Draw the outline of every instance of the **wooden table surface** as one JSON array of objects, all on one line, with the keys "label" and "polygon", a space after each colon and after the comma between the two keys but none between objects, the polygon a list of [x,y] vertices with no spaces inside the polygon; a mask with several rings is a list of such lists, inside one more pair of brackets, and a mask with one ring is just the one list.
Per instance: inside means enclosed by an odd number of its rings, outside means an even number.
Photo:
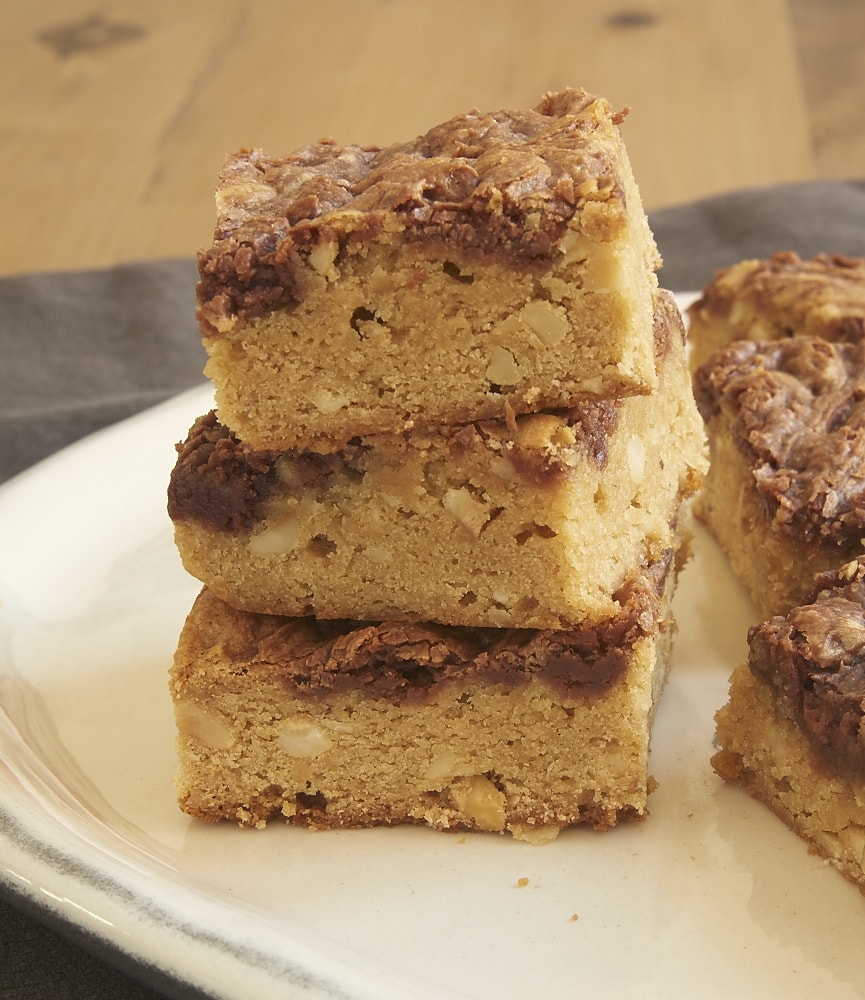
[{"label": "wooden table surface", "polygon": [[559,0],[320,0],[304,4],[283,0],[110,0],[6,0],[0,55],[0,273],[103,266],[143,258],[191,255],[211,237],[215,175],[227,152],[246,145],[281,154],[327,135],[341,142],[380,143],[411,138],[456,112],[530,106],[547,90],[579,85],[631,110],[623,131],[647,208],[657,208],[739,188],[822,177],[865,177],[865,4],[860,0],[729,0],[645,0],[638,2]]}]

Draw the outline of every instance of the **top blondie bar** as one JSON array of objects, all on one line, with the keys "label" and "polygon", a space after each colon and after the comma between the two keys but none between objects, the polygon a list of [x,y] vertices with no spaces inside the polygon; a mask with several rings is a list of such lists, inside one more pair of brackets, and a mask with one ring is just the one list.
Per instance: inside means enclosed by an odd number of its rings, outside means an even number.
[{"label": "top blondie bar", "polygon": [[217,221],[213,243],[199,254],[198,314],[220,419],[253,448],[330,450],[358,435],[488,418],[571,405],[581,399],[649,393],[656,387],[653,352],[653,298],[660,261],[619,130],[625,112],[614,113],[607,102],[578,89],[546,95],[534,110],[462,113],[408,143],[382,148],[319,142],[282,157],[247,148],[227,158],[216,193]]}]

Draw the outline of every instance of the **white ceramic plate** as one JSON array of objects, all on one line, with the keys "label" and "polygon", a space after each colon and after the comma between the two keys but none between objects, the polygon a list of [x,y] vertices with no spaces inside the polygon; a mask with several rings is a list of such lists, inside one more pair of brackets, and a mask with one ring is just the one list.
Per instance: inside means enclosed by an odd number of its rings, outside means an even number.
[{"label": "white ceramic plate", "polygon": [[862,896],[745,793],[722,785],[710,768],[714,711],[725,701],[727,673],[745,651],[745,630],[754,616],[711,541],[701,535],[677,593],[679,621],[673,672],[657,716],[652,771],[659,782],[648,821],[602,834],[573,829],[546,846],[534,847],[495,835],[449,835],[416,828],[316,833],[275,824],[260,832],[196,823],[179,812],[174,801],[174,728],[165,678],[178,632],[198,587],[180,568],[165,510],[165,488],[174,457],[173,444],[211,403],[207,389],[193,391],[61,452],[0,489],[0,882],[132,959],[220,997],[491,998],[600,996],[635,997],[861,997],[865,991],[865,911]]}]

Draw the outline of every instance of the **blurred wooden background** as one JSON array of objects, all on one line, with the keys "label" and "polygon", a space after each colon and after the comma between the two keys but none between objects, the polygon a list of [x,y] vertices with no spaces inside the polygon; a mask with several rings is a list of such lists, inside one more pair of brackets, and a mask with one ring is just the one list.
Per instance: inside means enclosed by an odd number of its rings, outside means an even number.
[{"label": "blurred wooden background", "polygon": [[568,85],[582,86],[632,110],[623,132],[649,210],[733,189],[821,177],[865,178],[865,8],[864,0],[631,0],[435,0],[320,0],[300,4],[286,0],[83,0],[5,0],[0,55],[0,273],[99,266],[148,257],[192,255],[211,235],[214,178],[226,152],[247,144],[282,153],[326,135],[343,142],[378,143],[407,139],[459,111],[533,105],[544,91]]}]

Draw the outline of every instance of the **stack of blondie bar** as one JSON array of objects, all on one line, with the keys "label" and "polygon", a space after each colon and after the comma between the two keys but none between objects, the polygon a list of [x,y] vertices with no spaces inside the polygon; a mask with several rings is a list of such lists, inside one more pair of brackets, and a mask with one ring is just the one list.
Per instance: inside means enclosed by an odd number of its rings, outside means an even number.
[{"label": "stack of blondie bar", "polygon": [[200,255],[199,316],[217,408],[199,419],[180,446],[169,489],[169,510],[184,566],[205,585],[181,634],[171,680],[179,732],[181,808],[195,816],[261,826],[274,816],[321,828],[414,822],[441,828],[504,831],[537,842],[579,822],[603,828],[646,813],[650,725],[666,672],[682,507],[698,487],[705,465],[702,423],[692,397],[681,317],[671,296],[657,287],[658,256],[620,134],[621,120],[602,99],[571,89],[547,96],[532,111],[468,112],[403,145],[375,148],[318,143],[281,158],[245,149],[229,159],[219,181],[214,244]]}]

